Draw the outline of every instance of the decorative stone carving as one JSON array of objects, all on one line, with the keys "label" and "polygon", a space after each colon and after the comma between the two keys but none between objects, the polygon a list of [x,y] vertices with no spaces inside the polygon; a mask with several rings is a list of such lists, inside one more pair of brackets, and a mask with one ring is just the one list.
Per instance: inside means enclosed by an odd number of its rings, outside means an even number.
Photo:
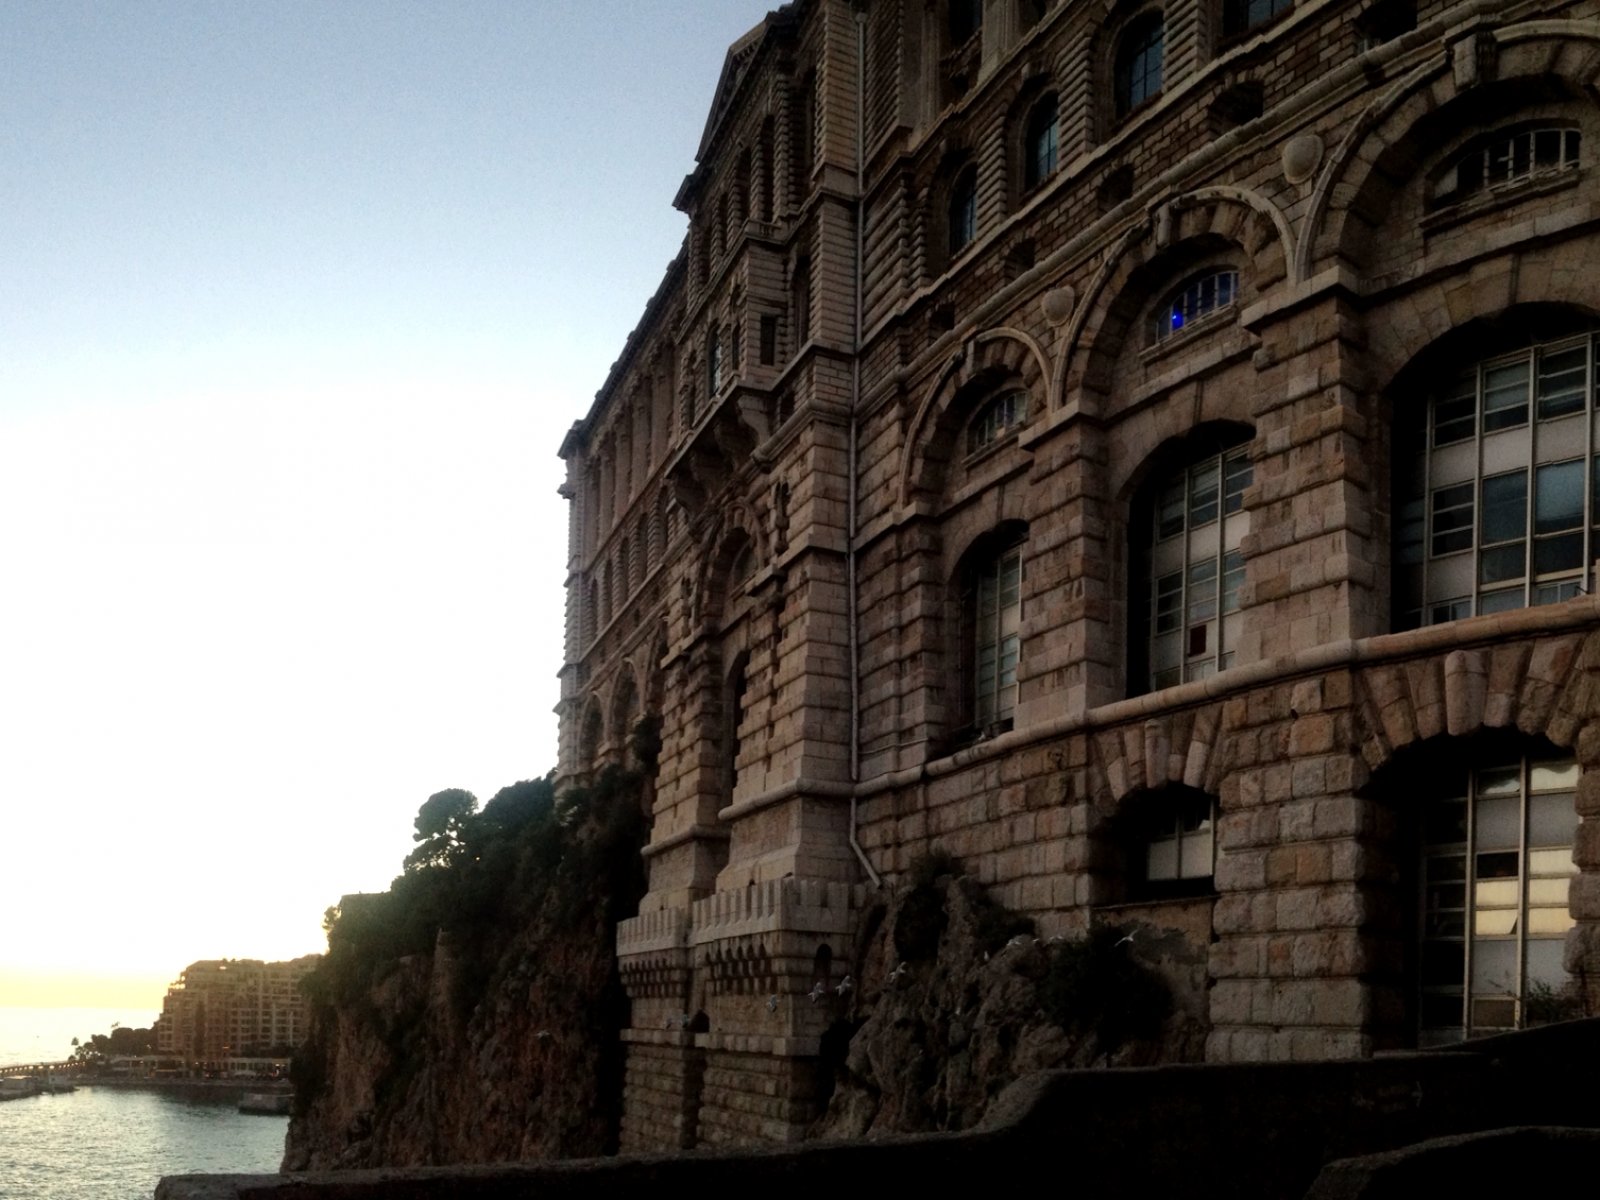
[{"label": "decorative stone carving", "polygon": [[1287,181],[1293,184],[1303,183],[1312,177],[1320,164],[1324,150],[1323,140],[1317,134],[1306,134],[1291,139],[1285,143],[1282,152],[1282,163],[1284,175]]},{"label": "decorative stone carving", "polygon": [[1053,289],[1044,295],[1041,302],[1041,308],[1046,321],[1053,326],[1064,326],[1070,319],[1075,309],[1077,296],[1075,289],[1069,285]]}]

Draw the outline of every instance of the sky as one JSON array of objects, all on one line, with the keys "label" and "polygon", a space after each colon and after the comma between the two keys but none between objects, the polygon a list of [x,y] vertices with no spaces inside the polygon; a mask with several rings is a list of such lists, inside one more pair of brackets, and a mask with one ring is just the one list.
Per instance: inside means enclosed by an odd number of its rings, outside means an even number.
[{"label": "sky", "polygon": [[415,810],[435,790],[463,786],[481,798],[554,767],[566,536],[559,441],[590,403],[685,234],[671,199],[693,159],[727,46],[761,19],[767,0],[272,0],[268,2],[0,0],[0,914],[0,1004],[158,1007],[166,986],[191,961],[217,957],[285,958],[322,949],[321,913],[343,893],[385,888],[410,848]]}]

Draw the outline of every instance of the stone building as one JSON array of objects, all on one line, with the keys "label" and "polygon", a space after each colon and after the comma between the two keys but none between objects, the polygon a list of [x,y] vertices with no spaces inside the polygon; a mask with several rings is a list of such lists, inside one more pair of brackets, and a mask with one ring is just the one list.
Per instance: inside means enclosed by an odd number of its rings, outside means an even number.
[{"label": "stone building", "polygon": [[820,1043],[864,904],[934,847],[954,855],[1002,901],[1069,937],[1106,914],[1186,932],[1207,975],[1211,1062],[1353,1057],[1512,1027],[1600,1002],[1600,605],[1592,596],[1600,519],[1596,347],[1600,329],[1600,5],[1532,0],[798,0],[773,13],[729,50],[694,166],[675,198],[691,231],[592,406],[563,443],[571,523],[559,776],[566,787],[629,755],[629,729],[644,712],[663,720],[645,899],[616,946],[631,1001],[624,1148],[796,1138],[817,1112]]},{"label": "stone building", "polygon": [[301,979],[315,967],[321,955],[307,955],[293,960],[269,963],[258,960],[203,960],[190,964],[168,990],[155,1029],[158,1052],[182,1056],[192,1062],[213,1062],[225,1059],[280,1054],[298,1047],[308,1032],[309,1005],[299,986]]}]

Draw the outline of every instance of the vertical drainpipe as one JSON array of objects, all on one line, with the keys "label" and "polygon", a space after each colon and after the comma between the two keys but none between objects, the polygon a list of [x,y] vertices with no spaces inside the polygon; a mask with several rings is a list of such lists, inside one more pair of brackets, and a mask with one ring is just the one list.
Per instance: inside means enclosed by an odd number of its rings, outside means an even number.
[{"label": "vertical drainpipe", "polygon": [[847,593],[848,615],[850,720],[849,724],[851,793],[849,844],[875,888],[883,884],[858,839],[858,798],[855,791],[860,782],[860,735],[861,713],[860,680],[860,637],[857,560],[858,504],[858,417],[861,394],[861,365],[864,319],[865,122],[866,86],[866,3],[858,1],[854,9],[857,53],[855,88],[856,209],[855,216],[853,278],[853,344],[847,480]]}]

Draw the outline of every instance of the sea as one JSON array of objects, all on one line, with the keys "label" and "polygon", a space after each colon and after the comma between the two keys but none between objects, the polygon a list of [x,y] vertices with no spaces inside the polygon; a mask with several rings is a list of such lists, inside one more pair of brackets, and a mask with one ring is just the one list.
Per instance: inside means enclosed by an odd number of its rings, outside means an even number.
[{"label": "sea", "polygon": [[[238,1113],[238,1094],[84,1085],[72,1092],[0,1102],[0,1200],[150,1200],[160,1176],[195,1172],[276,1173],[282,1157],[288,1117]],[[0,1066],[69,1059],[72,1039],[110,1031],[113,1023],[147,1028],[157,1015],[151,1010],[0,1007]]]}]

